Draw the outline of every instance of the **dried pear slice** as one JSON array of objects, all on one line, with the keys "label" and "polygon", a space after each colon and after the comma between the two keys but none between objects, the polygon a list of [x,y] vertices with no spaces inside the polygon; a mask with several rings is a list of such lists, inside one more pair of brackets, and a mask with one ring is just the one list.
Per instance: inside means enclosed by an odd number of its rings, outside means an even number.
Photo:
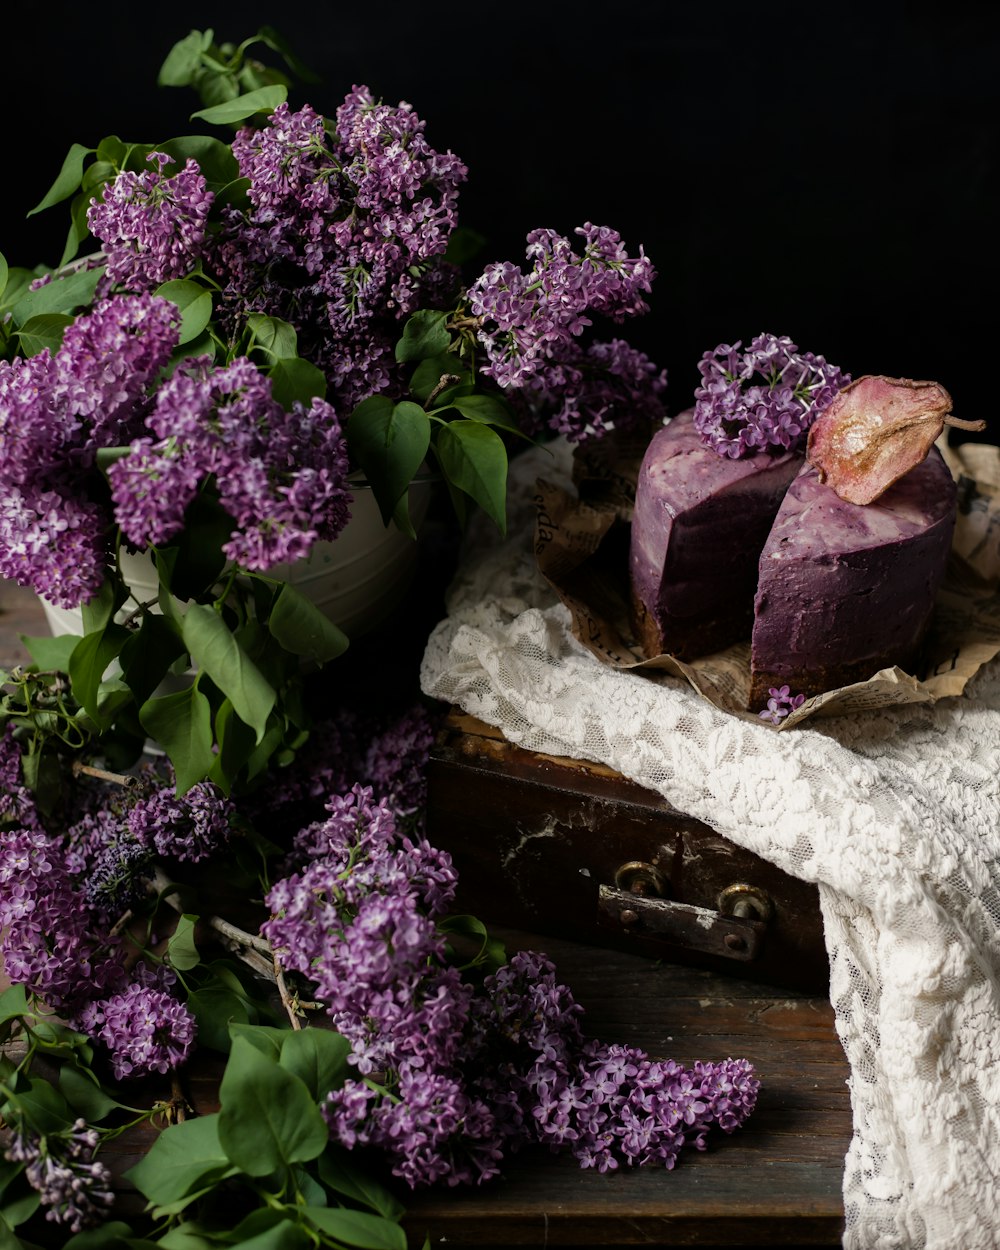
[{"label": "dried pear slice", "polygon": [[876,500],[897,480],[923,461],[946,425],[972,431],[985,430],[985,421],[968,422],[951,416],[952,399],[939,383],[866,375],[847,385],[814,423],[808,436],[807,459],[817,469],[821,481],[829,485],[842,500],[863,506]]}]

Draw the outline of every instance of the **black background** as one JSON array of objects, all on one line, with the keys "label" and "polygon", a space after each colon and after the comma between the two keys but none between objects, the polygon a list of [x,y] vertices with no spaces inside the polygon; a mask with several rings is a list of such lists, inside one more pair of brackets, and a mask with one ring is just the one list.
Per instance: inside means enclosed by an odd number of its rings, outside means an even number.
[{"label": "black background", "polygon": [[998,254],[996,219],[1000,117],[1000,6],[957,3],[800,5],[635,3],[374,4],[253,3],[79,6],[76,18],[24,3],[3,18],[4,144],[0,247],[12,265],[56,262],[68,222],[63,206],[25,220],[51,183],[71,142],[94,146],[106,133],[151,142],[203,127],[186,119],[199,102],[187,91],[155,87],[156,72],[170,46],[192,28],[214,27],[217,39],[238,42],[266,22],[276,27],[323,81],[293,90],[291,100],[331,114],[354,82],[391,102],[406,98],[426,121],[430,143],[456,152],[470,168],[460,219],[488,237],[482,260],[523,260],[524,235],[538,225],[569,233],[585,220],[618,228],[631,251],[642,243],[658,269],[649,315],[628,325],[624,334],[670,371],[669,410],[689,405],[702,351],[765,331],[786,335],[851,372],[936,379],[952,391],[957,416],[987,418],[991,442],[1000,438],[1000,420],[995,418]]}]

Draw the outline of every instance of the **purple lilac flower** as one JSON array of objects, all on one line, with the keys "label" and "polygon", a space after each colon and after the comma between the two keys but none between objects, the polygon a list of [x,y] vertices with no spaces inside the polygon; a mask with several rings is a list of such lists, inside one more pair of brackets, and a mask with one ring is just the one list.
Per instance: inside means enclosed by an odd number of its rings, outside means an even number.
[{"label": "purple lilac flower", "polygon": [[0,833],[0,930],[4,930],[0,948],[9,980],[36,994],[55,1010],[77,1007],[83,1000],[116,988],[124,976],[120,949],[96,929],[83,893],[75,889],[58,842],[38,831],[14,830]]},{"label": "purple lilac flower", "polygon": [[146,894],[146,875],[152,867],[152,851],[132,836],[126,835],[109,842],[98,855],[85,881],[84,893],[88,905],[101,917],[113,923]]},{"label": "purple lilac flower", "polygon": [[638,258],[629,257],[616,231],[588,223],[575,231],[584,239],[582,254],[575,253],[571,241],[550,230],[537,230],[528,235],[527,257],[534,265],[527,274],[508,262],[490,265],[469,290],[471,312],[482,320],[477,333],[489,360],[482,372],[503,387],[525,390],[543,404],[557,404],[550,426],[574,441],[601,437],[614,428],[640,428],[664,419],[662,397],[667,377],[644,355],[618,339],[584,348],[580,340],[596,313],[618,322],[648,309],[642,294],[649,291],[656,272],[640,247]]},{"label": "purple lilac flower", "polygon": [[223,553],[246,568],[260,570],[306,555],[315,539],[333,540],[347,522],[352,497],[346,485],[348,462],[345,441],[332,406],[317,397],[308,408],[296,403],[289,414],[273,399],[270,380],[246,358],[239,358],[224,368],[214,369],[205,357],[177,371],[159,390],[147,424],[159,440],[136,439],[129,454],[109,469],[116,519],[129,540],[139,546],[167,542],[182,529],[185,509],[208,478],[213,477],[222,505],[235,521],[233,534]]},{"label": "purple lilac flower", "polygon": [[801,693],[792,695],[788,684],[781,687],[769,689],[769,697],[766,708],[759,713],[760,718],[767,720],[776,726],[793,711],[799,708],[805,702],[805,695]]},{"label": "purple lilac flower", "polygon": [[0,574],[28,586],[59,606],[71,608],[92,598],[102,583],[111,557],[111,519],[97,499],[102,484],[92,467],[97,449],[114,445],[139,428],[149,403],[148,393],[179,337],[175,307],[166,301],[143,295],[116,298],[102,303],[68,327],[61,347],[53,358],[46,349],[29,359],[0,362]]},{"label": "purple lilac flower", "polygon": [[662,397],[667,385],[666,370],[659,370],[647,356],[622,340],[616,339],[609,342],[596,342],[590,345],[578,366],[565,368],[565,384],[550,396],[557,406],[547,422],[549,426],[572,442],[601,438],[614,429],[649,429],[662,422],[665,414]]},{"label": "purple lilac flower", "polygon": [[208,215],[214,199],[195,159],[188,159],[183,169],[169,177],[164,175],[165,166],[177,163],[164,153],[152,152],[146,159],[159,167],[141,172],[123,171],[103,190],[103,202],[93,198],[87,213],[88,228],[101,241],[107,261],[107,276],[111,281],[136,291],[148,291],[167,280],[186,276],[202,254]]},{"label": "purple lilac flower", "polygon": [[115,1080],[134,1079],[153,1073],[165,1074],[184,1063],[193,1049],[196,1033],[195,1020],[188,1008],[165,991],[133,983],[123,991],[104,999],[88,1003],[77,1017],[78,1026],[109,1049]]},{"label": "purple lilac flower", "polygon": [[[477,986],[463,978],[433,921],[452,901],[456,878],[448,857],[401,831],[391,796],[376,801],[372,788],[355,784],[350,792],[329,798],[326,819],[305,826],[296,837],[284,871],[265,899],[272,916],[261,928],[285,969],[307,982],[351,1047],[350,1061],[359,1073],[328,1094],[322,1109],[333,1139],[347,1148],[366,1147],[383,1152],[393,1173],[414,1188],[434,1182],[479,1183],[497,1174],[504,1154],[530,1142],[571,1149],[581,1164],[604,1170],[647,1162],[672,1168],[684,1144],[702,1148],[710,1126],[733,1132],[752,1110],[759,1085],[751,1067],[742,1060],[684,1068],[671,1061],[652,1060],[639,1049],[587,1040],[581,1026],[582,1011],[546,956],[523,951]],[[408,717],[375,740],[364,756],[368,772],[378,774],[389,795],[411,792],[412,768],[398,769],[392,746],[416,758],[426,755],[431,735],[422,717]],[[325,742],[343,753],[336,767],[346,767],[361,757],[362,720],[347,716],[332,722]]]},{"label": "purple lilac flower", "polygon": [[142,848],[153,849],[159,855],[191,863],[202,861],[223,848],[230,838],[236,814],[233,804],[219,792],[211,782],[200,782],[180,797],[176,796],[172,787],[166,787],[145,798],[138,799],[127,813],[126,824],[128,832]]},{"label": "purple lilac flower", "polygon": [[21,491],[17,486],[7,486],[0,495],[0,575],[32,588],[40,595],[59,607],[73,608],[93,597],[102,585],[110,557],[107,539],[108,520],[100,507],[85,500],[62,496],[54,491]]},{"label": "purple lilac flower", "polygon": [[[257,791],[249,802],[253,820],[270,822],[293,815],[307,821],[322,813],[325,796],[349,793],[355,781],[372,788],[375,798],[389,800],[398,825],[419,830],[426,796],[426,768],[436,726],[427,709],[418,705],[384,719],[362,716],[351,708],[338,708],[312,728],[308,743],[297,753],[295,761],[276,776],[272,785]],[[302,829],[295,842],[300,849],[285,864],[286,873],[297,869],[313,851],[308,849],[310,833]]]},{"label": "purple lilac flower", "polygon": [[109,1169],[93,1159],[99,1143],[97,1130],[89,1129],[81,1118],[65,1134],[41,1136],[23,1133],[16,1133],[4,1153],[9,1161],[27,1164],[25,1175],[28,1182],[40,1195],[46,1219],[61,1225],[68,1225],[72,1234],[100,1223],[114,1203]]},{"label": "purple lilac flower", "polygon": [[725,457],[740,458],[766,451],[777,452],[800,448],[811,425],[851,378],[820,356],[800,351],[788,337],[761,334],[741,353],[741,342],[723,344],[704,354],[698,368],[703,382],[695,392],[695,423],[703,442]]},{"label": "purple lilac flower", "polygon": [[323,118],[308,106],[297,112],[279,104],[263,128],[242,130],[232,145],[243,176],[249,179],[250,213],[227,212],[213,264],[227,280],[221,311],[223,321],[247,310],[279,316],[297,327],[301,351],[326,371],[336,406],[347,411],[363,398],[398,383],[393,350],[400,320],[416,308],[431,290],[447,286],[455,272],[440,260],[457,220],[457,193],[468,172],[454,155],[433,150],[424,137],[424,124],[407,104],[391,107],[374,100],[366,87],[355,87],[338,110],[335,134],[327,134]]},{"label": "purple lilac flower", "polygon": [[13,722],[9,722],[0,734],[0,825],[14,825],[30,831],[39,832],[43,831],[33,794],[24,784],[20,750],[14,735],[15,729]]},{"label": "purple lilac flower", "polygon": [[60,349],[54,359],[53,400],[61,410],[86,420],[87,450],[121,445],[142,432],[143,418],[149,406],[149,389],[157,380],[179,339],[179,316],[176,306],[167,300],[149,295],[132,296],[118,295],[98,303],[88,315],[81,316],[66,329]]}]

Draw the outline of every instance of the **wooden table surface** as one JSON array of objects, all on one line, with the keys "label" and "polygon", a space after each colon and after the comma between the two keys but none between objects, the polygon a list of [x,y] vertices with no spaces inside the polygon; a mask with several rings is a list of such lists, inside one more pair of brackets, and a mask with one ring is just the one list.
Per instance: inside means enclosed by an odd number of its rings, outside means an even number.
[{"label": "wooden table surface", "polygon": [[[685,1151],[675,1171],[640,1167],[602,1175],[579,1168],[570,1156],[528,1151],[509,1159],[502,1178],[476,1190],[441,1189],[407,1197],[406,1227],[412,1244],[459,1250],[464,1246],[832,1246],[840,1244],[843,1226],[841,1184],[844,1156],[852,1135],[846,1061],[834,1030],[832,1009],[826,999],[624,953],[511,930],[499,930],[509,948],[545,949],[585,1010],[585,1029],[605,1041],[639,1045],[655,1057],[671,1057],[683,1063],[743,1056],[754,1064],[762,1083],[757,1108],[744,1128],[729,1136],[714,1131],[705,1152]],[[44,621],[32,595],[0,580],[0,668],[27,659],[16,635],[45,633]],[[213,1110],[218,1068],[210,1061],[188,1074],[188,1092],[197,1111]],[[134,1134],[119,1139],[111,1166],[119,1173],[132,1164],[149,1139]],[[125,1211],[137,1201],[121,1182]]]}]

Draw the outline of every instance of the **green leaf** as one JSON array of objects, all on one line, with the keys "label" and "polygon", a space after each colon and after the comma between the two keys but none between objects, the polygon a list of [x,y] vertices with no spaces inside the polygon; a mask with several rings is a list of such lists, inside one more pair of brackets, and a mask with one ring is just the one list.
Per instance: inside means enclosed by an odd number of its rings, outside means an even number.
[{"label": "green leaf", "polygon": [[270,26],[266,25],[259,28],[257,38],[274,50],[280,53],[291,70],[303,82],[313,84],[321,82],[321,78],[304,64],[280,33]]},{"label": "green leaf", "polygon": [[128,147],[116,134],[103,138],[99,143],[96,153],[98,161],[109,163],[117,169],[120,169],[128,151]]},{"label": "green leaf", "polygon": [[36,276],[31,270],[22,267],[8,268],[6,283],[0,296],[0,312],[8,309],[18,302]]},{"label": "green leaf", "polygon": [[218,1250],[219,1243],[214,1237],[210,1240],[204,1235],[199,1225],[185,1222],[165,1233],[155,1244],[162,1250]]},{"label": "green leaf", "polygon": [[299,1078],[307,1087],[315,1100],[319,1102],[332,1090],[342,1086],[347,1069],[347,1056],[350,1052],[350,1044],[338,1033],[318,1027],[308,1027],[291,1033],[284,1041],[280,1057],[280,1066]]},{"label": "green leaf", "polygon": [[15,331],[25,356],[33,356],[47,348],[51,355],[55,355],[61,344],[66,327],[73,323],[74,317],[64,313],[37,314],[29,319],[20,330]]},{"label": "green leaf", "polygon": [[440,402],[444,404],[446,395],[452,393],[453,387],[470,384],[472,375],[458,356],[452,352],[425,358],[417,365],[411,377],[409,388],[411,395],[422,404],[426,404],[430,396],[440,383],[442,378],[447,375],[456,376],[460,381],[442,391]]},{"label": "green leaf", "polygon": [[286,1219],[261,1233],[246,1240],[242,1240],[234,1246],[232,1250],[307,1250],[315,1244],[300,1223]]},{"label": "green leaf", "polygon": [[202,31],[192,30],[187,36],[174,44],[160,68],[156,83],[161,86],[187,86],[192,83],[195,73],[201,65],[201,54],[210,47],[213,36],[213,30]]},{"label": "green leaf", "polygon": [[24,985],[14,985],[5,990],[0,996],[0,1023],[23,1016],[30,1010]]},{"label": "green leaf", "polygon": [[478,952],[462,966],[466,967],[484,965],[492,972],[507,963],[506,951],[503,943],[491,937],[486,926],[477,917],[470,915],[452,915],[439,922],[438,927],[440,932],[446,935],[456,934],[470,938],[479,943]]},{"label": "green leaf", "polygon": [[176,772],[177,793],[182,794],[207,775],[215,761],[212,746],[211,707],[205,695],[193,685],[188,689],[172,694],[149,699],[139,709],[139,721],[148,734],[168,755]]},{"label": "green leaf", "polygon": [[182,628],[184,641],[193,661],[231,701],[238,717],[256,731],[256,743],[260,743],[264,735],[268,717],[276,701],[276,693],[241,647],[219,614],[206,605],[191,604],[183,619]]},{"label": "green leaf", "polygon": [[198,337],[207,326],[211,318],[213,306],[211,293],[199,283],[188,279],[178,279],[166,282],[157,287],[153,294],[172,302],[179,310],[181,323],[179,345],[187,344]]},{"label": "green leaf", "polygon": [[223,791],[226,796],[230,795],[233,781],[255,749],[255,733],[236,715],[230,699],[224,699],[215,715],[214,730],[218,751],[209,776]]},{"label": "green leaf", "polygon": [[306,1219],[317,1228],[349,1246],[363,1248],[367,1250],[406,1250],[407,1244],[406,1235],[399,1225],[380,1216],[345,1208],[320,1208],[308,1206],[302,1209]]},{"label": "green leaf", "polygon": [[72,1064],[67,1063],[62,1066],[59,1073],[59,1089],[75,1112],[91,1123],[98,1123],[121,1105],[103,1091],[92,1075],[86,1073]]},{"label": "green leaf", "polygon": [[439,428],[435,442],[435,451],[444,474],[450,483],[473,498],[497,525],[502,534],[506,532],[506,498],[507,454],[502,439],[490,428],[477,422],[464,420],[450,423]]},{"label": "green leaf", "polygon": [[233,1022],[230,1026],[230,1038],[241,1037],[261,1053],[273,1060],[279,1059],[285,1041],[293,1035],[293,1030],[277,1028],[270,1026]]},{"label": "green leaf", "polygon": [[74,142],[65,157],[61,169],[54,182],[40,203],[30,210],[27,216],[31,216],[68,198],[76,192],[81,183],[84,159],[95,151]]},{"label": "green leaf", "polygon": [[307,658],[321,665],[341,655],[348,648],[349,640],[316,606],[289,583],[284,583],[268,619],[268,629],[281,646],[296,655]]},{"label": "green leaf", "polygon": [[111,162],[103,160],[98,160],[86,169],[82,183],[82,192],[87,196],[89,205],[89,200],[95,196],[100,188],[106,183],[111,181],[117,176],[117,170]]},{"label": "green leaf", "polygon": [[278,358],[267,371],[271,380],[273,397],[286,411],[290,411],[296,401],[308,407],[314,397],[325,398],[327,387],[326,377],[320,369],[308,361],[296,356],[292,358]]},{"label": "green leaf", "polygon": [[97,285],[103,275],[105,267],[99,266],[93,269],[84,270],[62,277],[53,278],[51,282],[33,291],[29,291],[21,297],[11,310],[12,320],[17,327],[21,327],[33,317],[50,313],[68,313],[92,300]]},{"label": "green leaf", "polygon": [[2,297],[7,285],[9,274],[9,267],[4,255],[0,252],[0,297]]},{"label": "green leaf", "polygon": [[245,997],[216,982],[198,989],[188,995],[187,1004],[196,1020],[199,1045],[227,1054],[231,1048],[231,1028],[237,1024],[249,1024],[250,1014]]},{"label": "green leaf", "polygon": [[116,659],[130,635],[124,627],[111,623],[101,631],[86,634],[78,643],[70,656],[68,670],[74,696],[99,728],[106,728],[108,724],[99,707],[98,694],[105,673],[112,661]]},{"label": "green leaf", "polygon": [[404,1213],[404,1207],[387,1188],[372,1178],[371,1173],[353,1162],[346,1150],[328,1149],[318,1161],[319,1177],[328,1188],[374,1210],[389,1220],[398,1221]]},{"label": "green leaf", "polygon": [[450,344],[450,335],[446,327],[448,315],[445,311],[419,310],[412,315],[404,325],[402,337],[397,343],[395,349],[395,357],[398,362],[415,361],[446,353]]},{"label": "green leaf", "polygon": [[21,1196],[3,1204],[0,1208],[0,1214],[10,1227],[15,1228],[30,1218],[39,1208],[41,1202],[40,1193],[30,1190]]},{"label": "green leaf", "polygon": [[112,1221],[97,1228],[86,1230],[77,1234],[64,1244],[63,1250],[148,1250],[155,1250],[155,1244],[145,1239],[138,1239],[133,1236],[131,1227],[122,1221]]},{"label": "green leaf", "polygon": [[85,634],[97,632],[105,628],[110,622],[126,596],[123,585],[115,579],[106,577],[97,594],[82,606],[81,612]]},{"label": "green leaf", "polygon": [[170,176],[182,170],[187,160],[192,158],[196,161],[210,191],[216,193],[239,178],[239,165],[229,145],[212,136],[204,135],[189,135],[174,138],[158,146],[157,150],[174,158],[177,168],[170,167]]},{"label": "green leaf", "polygon": [[263,87],[214,106],[197,111],[191,115],[192,119],[199,118],[212,124],[225,125],[241,121],[260,112],[269,112],[287,98],[287,88],[280,84]]},{"label": "green leaf", "polygon": [[49,1081],[40,1078],[29,1081],[26,1088],[18,1090],[12,1099],[6,1102],[0,1112],[8,1123],[22,1119],[29,1129],[40,1135],[59,1133],[71,1125],[76,1118],[68,1103]]},{"label": "green leaf", "polygon": [[457,265],[462,265],[476,256],[486,244],[487,238],[472,228],[464,226],[458,226],[449,237],[444,257],[447,262]]},{"label": "green leaf", "polygon": [[322,1153],[328,1138],[327,1126],[309,1091],[302,1081],[262,1054],[246,1038],[233,1037],[231,1054],[220,1087],[219,1139],[230,1160],[250,1176],[265,1176],[288,1164],[312,1160]]},{"label": "green leaf", "polygon": [[152,697],[174,662],[185,654],[184,646],[174,627],[160,614],[148,612],[143,616],[139,630],[130,634],[119,655],[123,677],[139,708]]},{"label": "green leaf", "polygon": [[157,560],[160,578],[169,588],[172,594],[181,600],[195,599],[211,588],[225,567],[227,561],[221,547],[231,539],[236,528],[235,521],[214,496],[200,491],[187,506],[184,516],[184,527],[169,545],[160,549]]},{"label": "green leaf", "polygon": [[201,962],[201,956],[197,948],[194,937],[195,927],[199,917],[185,912],[179,917],[174,931],[168,940],[166,952],[169,963],[175,968],[184,971],[194,968]]},{"label": "green leaf", "polygon": [[165,1206],[177,1201],[210,1182],[217,1181],[234,1173],[219,1138],[219,1117],[217,1113],[189,1119],[163,1130],[140,1162],[126,1172],[125,1176],[152,1205]]},{"label": "green leaf", "polygon": [[287,322],[278,318],[256,313],[252,313],[246,318],[254,339],[254,347],[259,348],[274,360],[283,359],[293,359],[297,357],[297,333],[294,327]]},{"label": "green leaf", "polygon": [[351,458],[361,466],[375,494],[385,524],[390,522],[397,504],[424,460],[430,443],[431,426],[427,415],[419,405],[407,400],[394,404],[381,396],[374,396],[357,406],[348,421],[347,438]]},{"label": "green leaf", "polygon": [[68,672],[69,659],[76,646],[82,639],[81,635],[64,634],[51,637],[32,637],[21,635],[20,640],[29,652],[35,665],[41,670],[56,670],[64,673]]},{"label": "green leaf", "polygon": [[57,268],[60,269],[75,257],[83,240],[89,236],[89,228],[87,222],[87,214],[92,195],[82,192],[72,200],[69,226],[65,246]]},{"label": "green leaf", "polygon": [[513,419],[508,406],[498,397],[482,393],[463,396],[457,396],[449,400],[450,406],[456,409],[467,419],[491,425],[496,425],[519,432],[517,424]]}]

